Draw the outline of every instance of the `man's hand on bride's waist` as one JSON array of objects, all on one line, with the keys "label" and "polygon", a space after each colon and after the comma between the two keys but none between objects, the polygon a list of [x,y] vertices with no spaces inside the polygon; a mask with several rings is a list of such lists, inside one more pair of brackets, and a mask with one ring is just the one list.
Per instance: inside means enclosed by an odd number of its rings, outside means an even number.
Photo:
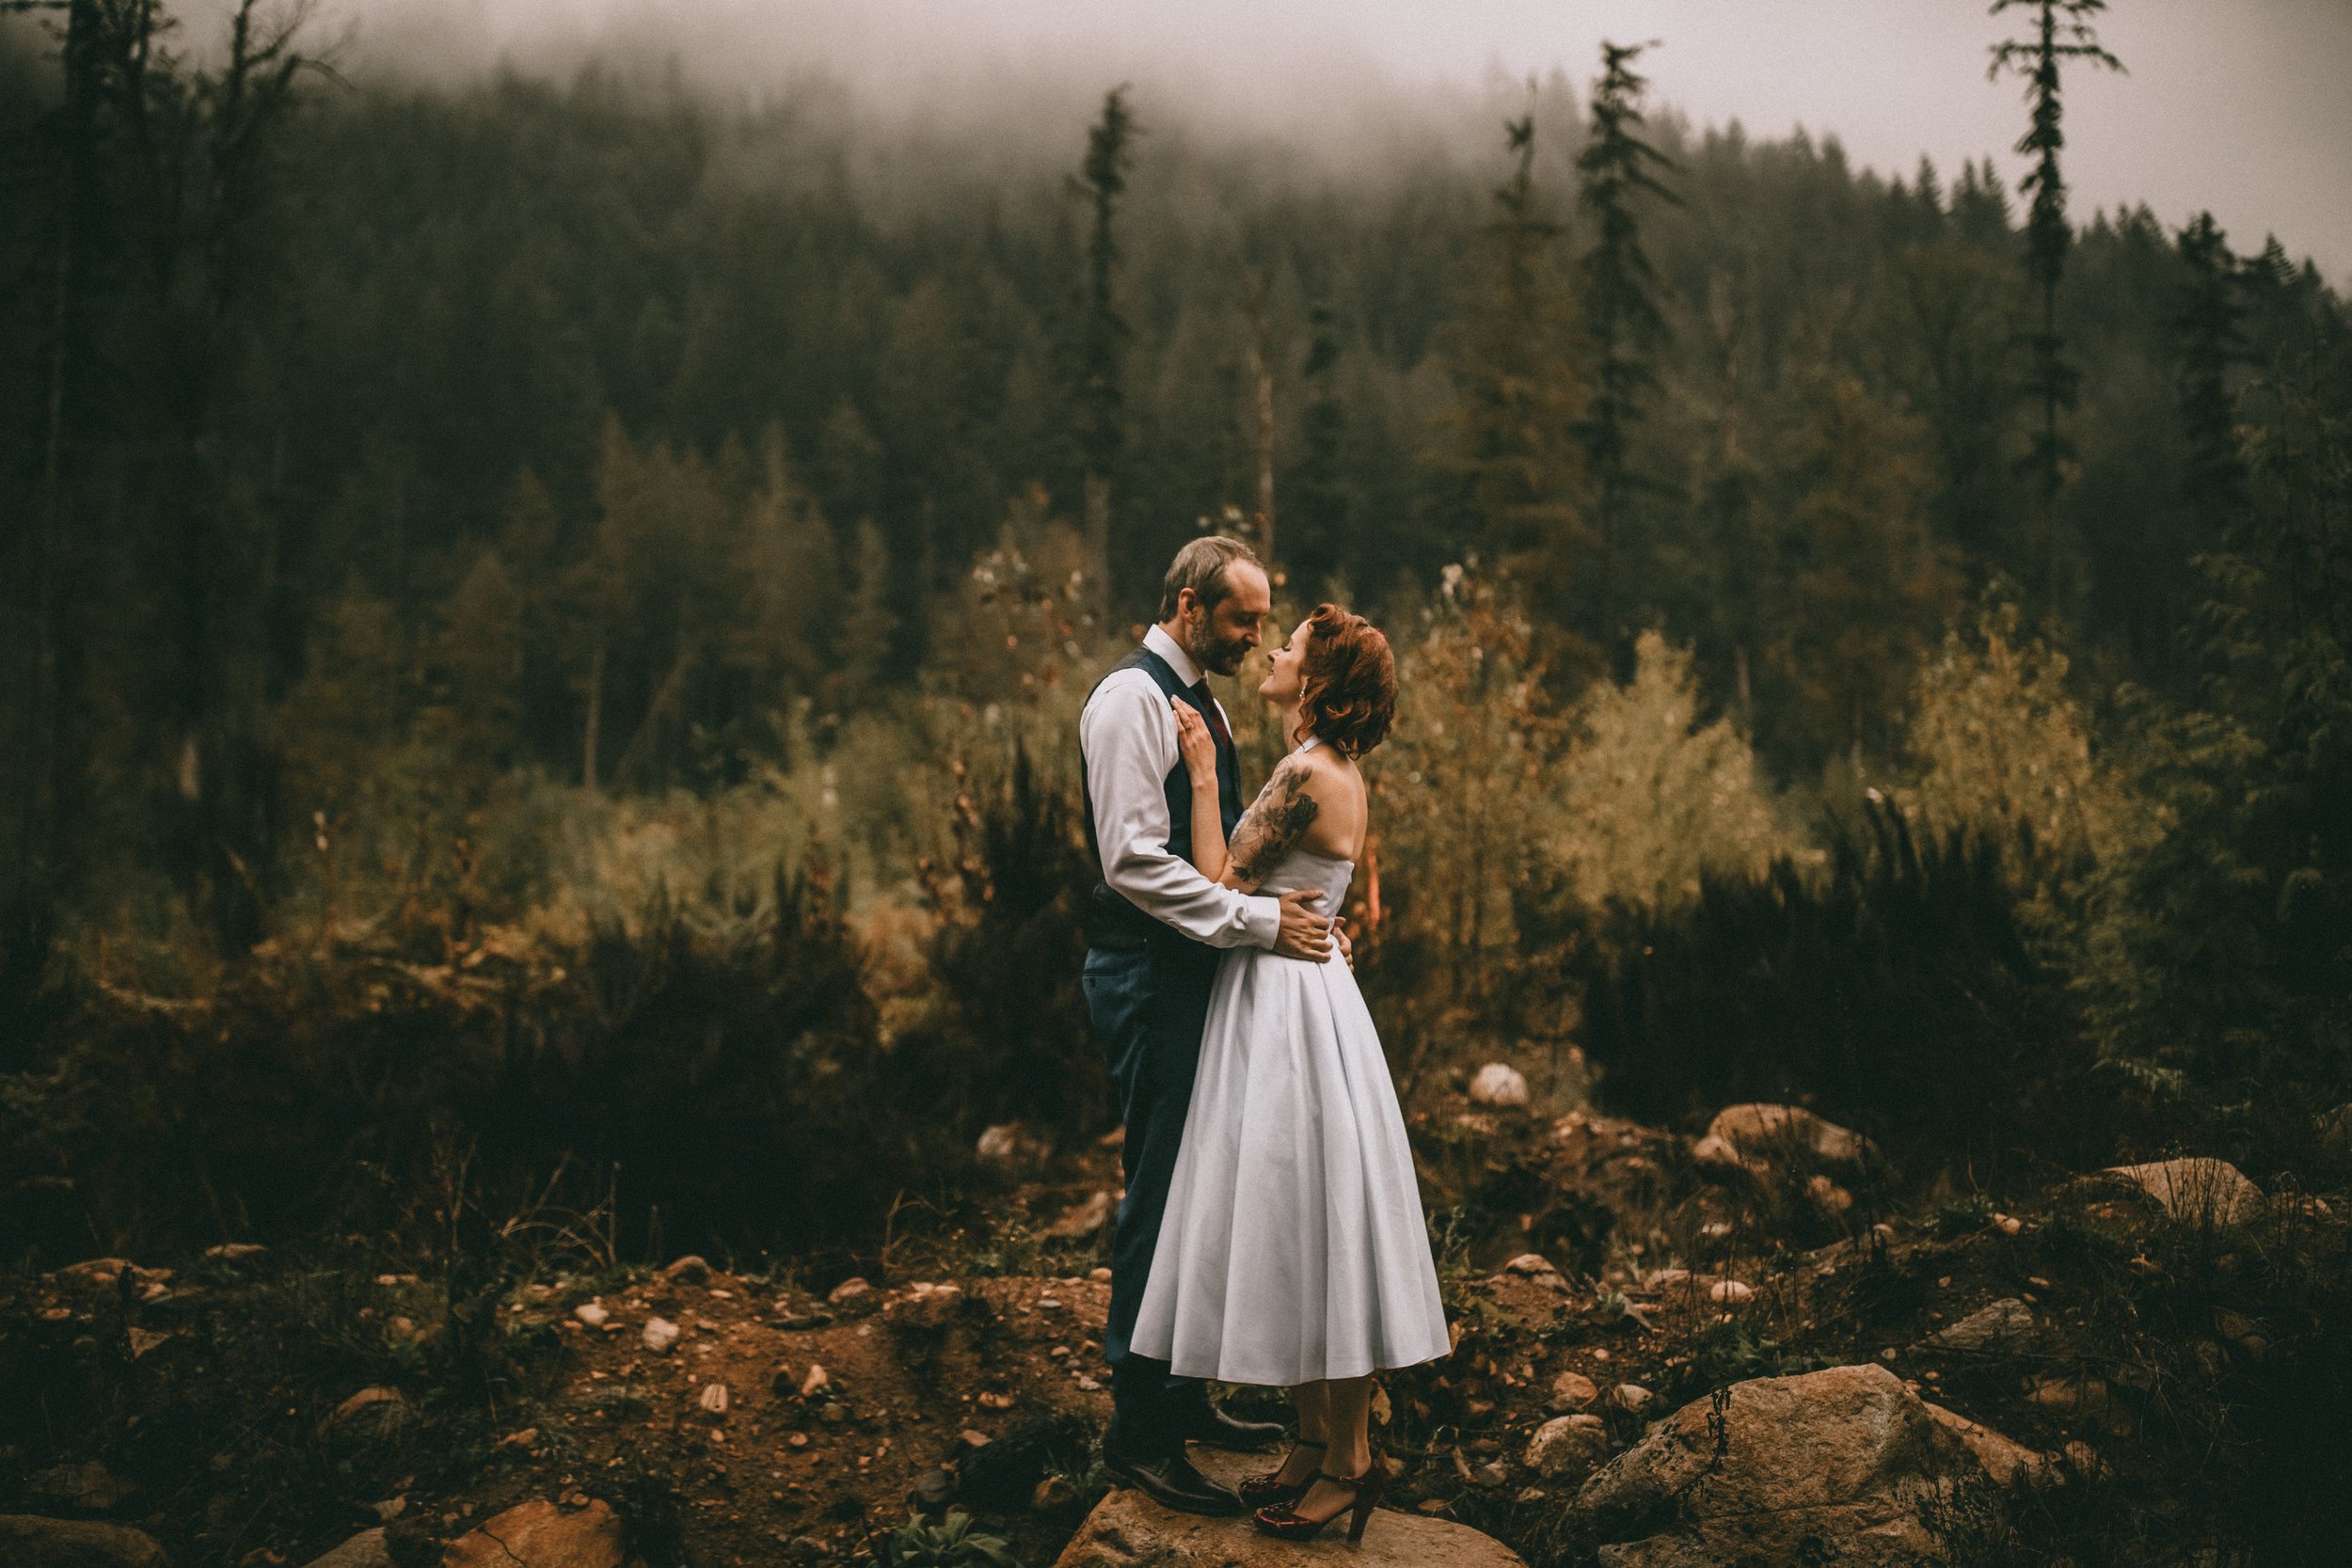
[{"label": "man's hand on bride's waist", "polygon": [[1327,960],[1332,952],[1331,920],[1308,907],[1325,897],[1321,890],[1309,888],[1280,894],[1280,922],[1278,939],[1271,951],[1279,956],[1319,962]]}]

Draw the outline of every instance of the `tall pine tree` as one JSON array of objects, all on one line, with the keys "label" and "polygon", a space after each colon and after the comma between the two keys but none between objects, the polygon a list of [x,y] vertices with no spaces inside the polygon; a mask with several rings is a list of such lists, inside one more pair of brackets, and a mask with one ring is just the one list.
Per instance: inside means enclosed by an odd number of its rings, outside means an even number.
[{"label": "tall pine tree", "polygon": [[2211,214],[2206,212],[2177,234],[2177,251],[2189,275],[2171,323],[2179,350],[2179,398],[2185,441],[2183,489],[2199,527],[2201,549],[2215,539],[2243,499],[2246,474],[2238,445],[2234,401],[2229,383],[2230,371],[2247,356],[2240,325],[2243,314],[2238,266]]},{"label": "tall pine tree", "polygon": [[1585,484],[1582,453],[1575,436],[1585,413],[1584,383],[1573,306],[1558,254],[1562,227],[1547,214],[1534,178],[1534,124],[1533,114],[1505,123],[1512,177],[1495,191],[1496,215],[1479,231],[1480,274],[1466,304],[1452,368],[1457,390],[1450,466],[1468,545],[1485,549],[1489,563],[1519,578],[1532,602],[1571,643],[1550,665],[1565,673],[1590,673],[1596,651],[1576,629],[1569,612],[1572,590],[1588,569],[1596,543],[1578,499]]},{"label": "tall pine tree", "polygon": [[2057,322],[2057,299],[2072,241],[2059,154],[2063,147],[2061,71],[2069,61],[2122,71],[2121,61],[2100,45],[2089,19],[2105,8],[2105,0],[1994,0],[1991,14],[2022,8],[2037,13],[2032,37],[1993,45],[1988,80],[2010,71],[2026,79],[2031,125],[2014,150],[2036,160],[2020,183],[2020,194],[2032,198],[2026,227],[2028,274],[2039,293],[2039,327],[2030,337],[2032,355],[2031,388],[2042,404],[2042,420],[2027,461],[2040,477],[2045,504],[2058,494],[2073,447],[2058,428],[2061,410],[2073,407],[2080,374],[2067,359]]},{"label": "tall pine tree", "polygon": [[1113,226],[1130,159],[1130,142],[1137,133],[1123,85],[1105,94],[1099,120],[1091,127],[1077,185],[1090,204],[1092,224],[1088,243],[1076,368],[1077,432],[1083,467],[1085,535],[1095,582],[1094,608],[1098,626],[1109,626],[1112,602],[1111,479],[1125,442],[1121,367],[1130,332],[1114,297],[1120,255]]},{"label": "tall pine tree", "polygon": [[1594,568],[1588,625],[1595,642],[1605,651],[1627,642],[1617,624],[1627,550],[1628,513],[1640,482],[1629,457],[1630,437],[1658,382],[1652,356],[1668,332],[1655,296],[1659,279],[1641,242],[1637,206],[1645,197],[1676,201],[1657,174],[1674,169],[1672,161],[1638,135],[1644,121],[1639,103],[1647,81],[1631,68],[1647,46],[1602,43],[1603,72],[1595,84],[1590,136],[1577,162],[1582,180],[1579,204],[1595,224],[1594,240],[1579,262],[1582,309],[1595,356],[1594,392],[1580,432],[1588,453],[1593,499]]}]

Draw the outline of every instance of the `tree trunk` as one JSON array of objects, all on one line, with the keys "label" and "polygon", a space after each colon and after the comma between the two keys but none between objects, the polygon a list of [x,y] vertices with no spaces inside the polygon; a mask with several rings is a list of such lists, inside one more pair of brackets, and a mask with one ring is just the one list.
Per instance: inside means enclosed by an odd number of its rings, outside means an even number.
[{"label": "tree trunk", "polygon": [[1089,567],[1093,576],[1093,603],[1098,631],[1104,636],[1112,635],[1111,610],[1113,602],[1110,568],[1110,487],[1108,479],[1089,469],[1084,479],[1084,521]]},{"label": "tree trunk", "polygon": [[593,793],[598,789],[597,767],[602,693],[606,656],[606,636],[600,627],[595,641],[587,683],[582,748],[582,788]]},{"label": "tree trunk", "polygon": [[1257,473],[1255,520],[1259,533],[1258,547],[1270,574],[1276,559],[1275,513],[1275,415],[1271,333],[1263,289],[1253,279],[1248,279],[1252,329],[1248,364],[1254,384]]}]

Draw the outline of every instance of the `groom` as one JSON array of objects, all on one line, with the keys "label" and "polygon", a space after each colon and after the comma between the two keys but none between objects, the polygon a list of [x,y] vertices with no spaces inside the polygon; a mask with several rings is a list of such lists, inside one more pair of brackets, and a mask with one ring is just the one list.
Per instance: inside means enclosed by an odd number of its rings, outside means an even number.
[{"label": "groom", "polygon": [[1180,753],[1170,699],[1197,708],[1215,737],[1220,816],[1229,839],[1243,810],[1238,764],[1224,712],[1210,691],[1206,673],[1232,675],[1260,641],[1260,622],[1271,608],[1267,576],[1247,545],[1212,535],[1186,544],[1166,573],[1158,624],[1093,689],[1079,721],[1089,833],[1103,871],[1089,902],[1083,986],[1092,1023],[1121,1100],[1125,1191],[1117,1214],[1104,1352],[1112,1370],[1114,1412],[1104,1448],[1109,1470],[1170,1508],[1209,1514],[1240,1512],[1238,1496],[1200,1473],[1184,1455],[1187,1439],[1227,1449],[1253,1449],[1281,1434],[1280,1423],[1237,1421],[1210,1402],[1203,1380],[1172,1376],[1168,1363],[1134,1354],[1130,1346],[1184,1130],[1219,950],[1247,943],[1317,961],[1331,952],[1331,921],[1308,907],[1321,895],[1308,889],[1276,897],[1247,895],[1205,879],[1192,862],[1190,779]]}]

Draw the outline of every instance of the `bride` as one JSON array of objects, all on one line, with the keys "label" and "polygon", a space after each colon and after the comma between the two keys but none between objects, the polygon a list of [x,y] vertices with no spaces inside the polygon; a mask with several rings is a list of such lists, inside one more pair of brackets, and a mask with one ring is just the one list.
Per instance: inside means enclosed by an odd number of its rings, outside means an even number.
[{"label": "bride", "polygon": [[[1351,970],[1337,954],[1322,963],[1239,946],[1226,951],[1214,986],[1188,1116],[1132,1343],[1136,1353],[1170,1361],[1174,1374],[1288,1388],[1297,1416],[1296,1442],[1280,1469],[1244,1481],[1239,1490],[1266,1532],[1305,1538],[1347,1513],[1351,1541],[1359,1538],[1386,1478],[1370,1449],[1368,1417],[1373,1372],[1443,1357],[1451,1348],[1409,1145],[1381,1046]],[[1296,628],[1259,689],[1280,716],[1291,750],[1235,829],[1229,850],[1216,813],[1214,738],[1194,708],[1173,701],[1184,760],[1194,780],[1193,847],[1203,875],[1240,890],[1272,894],[1311,886],[1338,910],[1369,831],[1366,789],[1356,761],[1387,736],[1394,709],[1396,670],[1385,638],[1363,618],[1326,603]]]}]

